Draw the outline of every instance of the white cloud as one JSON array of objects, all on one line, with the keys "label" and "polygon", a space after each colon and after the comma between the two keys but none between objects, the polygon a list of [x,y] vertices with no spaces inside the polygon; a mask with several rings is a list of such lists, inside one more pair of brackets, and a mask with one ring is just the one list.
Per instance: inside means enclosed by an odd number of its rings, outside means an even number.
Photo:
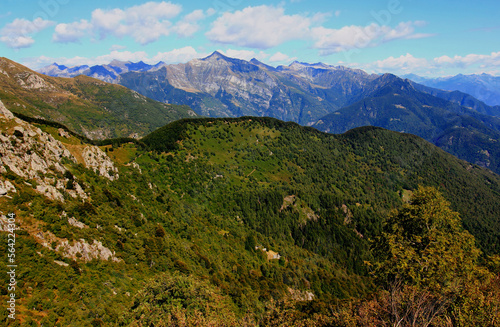
[{"label": "white cloud", "polygon": [[205,18],[205,13],[202,11],[204,10],[196,10],[192,12],[184,17],[184,20],[188,22],[196,22],[200,20]]},{"label": "white cloud", "polygon": [[122,10],[118,8],[107,10],[97,9],[92,12],[90,23],[85,20],[68,24],[59,24],[56,29],[52,39],[56,42],[75,42],[91,32],[95,33],[102,39],[111,35],[120,38],[127,36],[131,37],[137,42],[143,45],[156,41],[161,37],[169,35],[172,30],[172,24],[171,19],[177,17],[183,8],[179,5],[164,1],[162,2],[149,2]]},{"label": "white cloud", "polygon": [[433,35],[416,32],[416,29],[426,25],[425,21],[402,22],[394,27],[373,23],[367,26],[360,26],[352,25],[336,29],[320,26],[327,18],[333,16],[338,17],[342,13],[338,10],[332,13],[317,13],[311,16],[301,15],[286,15],[283,7],[278,7],[264,5],[255,7],[250,7],[233,12],[226,12],[213,22],[211,29],[205,35],[213,42],[260,49],[268,49],[291,40],[313,40],[313,47],[319,50],[321,55],[328,55],[353,49],[371,47],[399,39],[411,39],[429,37]]},{"label": "white cloud", "polygon": [[459,73],[468,74],[472,74],[489,73],[493,75],[498,75],[500,64],[500,52],[494,52],[486,55],[480,54],[470,54],[463,56],[453,56],[455,57],[444,56],[433,58],[422,58],[414,57],[412,54],[408,53],[399,57],[389,57],[385,59],[367,63],[345,63],[349,66],[362,69],[374,73],[382,73],[389,72],[400,75],[412,73],[423,76],[444,76],[455,75]]},{"label": "white cloud", "polygon": [[91,31],[93,27],[91,23],[83,19],[78,22],[74,22],[69,24],[58,24],[55,28],[55,32],[53,35],[53,41],[55,42],[62,43],[77,42],[83,37]]},{"label": "white cloud", "polygon": [[217,13],[217,10],[213,8],[209,8],[206,12],[207,16],[211,16]]},{"label": "white cloud", "polygon": [[299,15],[285,15],[283,7],[276,7],[264,5],[255,7],[248,7],[242,10],[231,12],[226,12],[213,23],[211,30],[205,34],[211,41],[226,44],[230,44],[260,49],[267,49],[281,44],[287,41],[306,38],[308,32],[311,24],[311,19],[307,17]]},{"label": "white cloud", "polygon": [[0,37],[0,41],[6,44],[9,48],[16,49],[26,48],[31,46],[31,45],[35,43],[34,39],[32,37],[19,35],[20,36],[2,36]]},{"label": "white cloud", "polygon": [[24,19],[16,19],[12,22],[4,26],[0,31],[0,41],[4,42],[8,47],[15,49],[25,48],[31,46],[35,41],[32,36],[45,29],[55,24],[53,21],[45,20],[39,17],[31,21]]},{"label": "white cloud", "polygon": [[185,16],[180,22],[179,22],[172,28],[179,36],[183,37],[187,37],[191,36],[197,32],[200,28],[198,22],[208,16],[210,14],[206,13],[202,10],[196,10]]},{"label": "white cloud", "polygon": [[126,49],[127,47],[122,45],[116,44],[114,46],[113,44],[110,48],[111,51],[117,51]]},{"label": "white cloud", "polygon": [[354,25],[342,27],[341,29],[333,29],[322,27],[317,27],[312,29],[312,36],[315,41],[314,47],[320,50],[320,55],[328,55],[353,49],[357,49],[376,46],[382,43],[400,39],[407,39],[429,37],[430,34],[415,34],[415,26],[422,26],[423,21],[415,22],[402,22],[394,28],[384,25],[383,26],[373,23],[367,26],[358,26]]},{"label": "white cloud", "polygon": [[168,63],[184,63],[196,58],[202,57],[207,55],[203,53],[198,53],[192,46],[188,46],[186,47],[166,52],[160,52],[155,55],[151,60],[145,60],[152,63],[156,63],[162,61]]},{"label": "white cloud", "polygon": [[269,62],[290,62],[295,60],[298,58],[294,57],[292,58],[287,55],[280,52],[277,52],[269,58]]},{"label": "white cloud", "polygon": [[448,56],[442,56],[434,59],[435,63],[445,66],[452,67],[467,67],[473,65],[478,65],[481,67],[496,66],[500,66],[500,51],[498,52],[493,52],[488,55],[475,54],[471,54],[464,56],[455,56],[452,58]]},{"label": "white cloud", "polygon": [[373,63],[373,66],[378,73],[386,72],[389,70],[395,70],[406,73],[410,73],[414,72],[423,68],[426,69],[434,68],[431,62],[424,58],[417,58],[412,55],[408,53],[396,58],[392,56],[383,60],[379,60]]},{"label": "white cloud", "polygon": [[109,35],[113,35],[120,38],[126,36],[131,36],[137,42],[144,45],[157,40],[161,37],[169,35],[172,24],[169,19],[176,17],[181,11],[181,6],[167,2],[150,2],[129,8],[124,10],[118,9],[107,10],[97,9],[92,13],[92,24],[95,30],[97,30],[101,38],[105,38]]}]

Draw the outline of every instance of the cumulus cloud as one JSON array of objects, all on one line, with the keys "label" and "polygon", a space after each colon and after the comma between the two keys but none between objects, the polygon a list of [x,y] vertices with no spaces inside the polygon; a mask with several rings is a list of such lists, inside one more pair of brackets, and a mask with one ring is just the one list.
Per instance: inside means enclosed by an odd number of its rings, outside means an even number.
[{"label": "cumulus cloud", "polygon": [[219,43],[228,44],[260,49],[267,49],[281,44],[287,41],[306,38],[312,22],[310,18],[300,15],[286,15],[283,8],[263,5],[255,7],[248,7],[244,9],[233,12],[227,12],[214,21],[211,29],[205,34],[211,41]]},{"label": "cumulus cloud", "polygon": [[315,40],[314,47],[320,50],[320,55],[328,55],[353,49],[357,49],[376,46],[382,43],[400,39],[410,39],[427,37],[432,36],[429,34],[415,33],[415,27],[421,27],[424,22],[420,21],[414,22],[401,22],[394,28],[384,25],[373,23],[367,26],[355,26],[357,25],[346,26],[339,29],[333,29],[322,27],[317,27],[312,29],[312,38]]},{"label": "cumulus cloud", "polygon": [[463,56],[453,56],[455,57],[444,56],[433,58],[422,58],[416,57],[409,53],[396,57],[392,56],[384,59],[368,63],[347,63],[349,66],[362,69],[374,73],[382,73],[389,72],[402,75],[411,73],[423,76],[439,76],[454,75],[459,72],[465,74],[488,73],[494,75],[498,75],[500,64],[500,52],[494,52],[490,54],[470,54]]},{"label": "cumulus cloud", "polygon": [[287,55],[280,52],[277,52],[269,58],[269,62],[288,62],[293,61],[297,59],[296,57],[290,57]]},{"label": "cumulus cloud", "polygon": [[406,74],[418,71],[424,69],[433,69],[437,68],[433,66],[432,62],[424,58],[417,58],[412,55],[408,53],[399,57],[391,57],[381,60],[376,61],[371,65],[374,69],[376,71],[380,73],[385,72],[389,70],[401,72]]},{"label": "cumulus cloud", "polygon": [[32,36],[53,25],[54,25],[54,21],[45,20],[39,17],[31,21],[24,19],[16,19],[12,22],[4,26],[0,31],[0,41],[4,42],[8,47],[15,49],[26,48],[31,46],[35,42]]},{"label": "cumulus cloud", "polygon": [[107,10],[97,9],[92,12],[90,21],[83,20],[67,24],[61,24],[57,25],[53,37],[54,42],[76,42],[91,32],[96,34],[99,38],[104,39],[111,35],[119,38],[130,36],[137,42],[144,45],[150,43],[170,34],[173,26],[171,19],[177,17],[183,8],[179,5],[164,1],[162,2],[149,2],[122,10],[118,8]]},{"label": "cumulus cloud", "polygon": [[162,36],[166,36],[170,34],[170,28],[172,24],[169,19],[176,17],[181,11],[181,6],[167,2],[150,2],[140,5],[131,7],[125,10],[117,9],[108,10],[96,9],[92,14],[92,24],[95,30],[97,30],[101,38],[105,38],[109,35],[113,35],[120,38],[126,36],[131,36],[137,42],[144,45],[157,40]]},{"label": "cumulus cloud", "polygon": [[127,47],[122,45],[116,44],[114,46],[113,44],[110,48],[111,51],[117,51],[126,49]]},{"label": "cumulus cloud", "polygon": [[211,11],[207,11],[207,14],[202,10],[196,10],[185,16],[185,17],[179,22],[172,28],[179,36],[183,37],[187,37],[191,36],[197,32],[200,28],[199,21],[205,18],[210,15]]},{"label": "cumulus cloud", "polygon": [[203,57],[208,54],[202,53],[198,53],[192,46],[188,46],[179,49],[175,49],[171,51],[165,52],[161,52],[157,53],[154,57],[149,60],[145,60],[152,63],[156,63],[162,61],[168,63],[183,63],[193,59]]},{"label": "cumulus cloud", "polygon": [[62,43],[77,42],[83,37],[89,33],[92,29],[92,24],[86,20],[83,19],[78,22],[74,22],[69,24],[58,24],[55,28],[55,32],[53,35],[53,41],[55,42]]},{"label": "cumulus cloud", "polygon": [[[345,26],[339,29],[327,28],[321,25],[332,13],[318,13],[311,16],[303,15],[287,15],[283,7],[278,7],[262,5],[232,12],[226,12],[212,23],[211,29],[205,34],[211,41],[224,44],[229,44],[260,49],[268,49],[292,40],[312,40],[314,48],[318,49],[321,55],[328,55],[353,49],[371,47],[399,39],[413,39],[433,36],[431,34],[417,33],[416,29],[425,26],[427,22],[421,21],[402,22],[394,27],[373,23],[366,26]],[[334,11],[333,16],[338,17],[342,12]]]},{"label": "cumulus cloud", "polygon": [[452,57],[446,56],[442,56],[434,59],[435,63],[445,66],[454,67],[467,67],[473,65],[478,65],[483,68],[486,67],[496,66],[500,66],[500,51],[498,52],[493,52],[489,55],[475,54],[471,54],[464,56],[456,56]]}]

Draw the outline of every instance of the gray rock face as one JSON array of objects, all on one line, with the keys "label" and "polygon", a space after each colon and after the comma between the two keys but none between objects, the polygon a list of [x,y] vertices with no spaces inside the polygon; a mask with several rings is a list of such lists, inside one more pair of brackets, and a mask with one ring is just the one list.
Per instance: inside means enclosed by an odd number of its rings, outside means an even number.
[{"label": "gray rock face", "polygon": [[93,170],[101,176],[105,177],[111,180],[119,179],[118,170],[114,165],[113,161],[99,148],[95,146],[87,146],[83,151],[82,155],[85,162],[85,166]]},{"label": "gray rock face", "polygon": [[94,240],[90,243],[83,239],[78,240],[71,243],[67,240],[63,240],[58,246],[57,244],[56,251],[60,251],[67,257],[72,258],[76,258],[78,257],[82,260],[86,262],[90,261],[93,259],[106,260],[110,260],[116,262],[123,261],[120,259],[115,257],[115,253],[108,248],[103,246],[101,242]]},{"label": "gray rock face", "polygon": [[[21,177],[35,182],[37,191],[51,199],[63,202],[65,192],[73,197],[88,198],[81,186],[75,181],[73,190],[66,190],[67,179],[56,179],[45,175],[52,174],[63,174],[67,171],[60,161],[64,158],[77,163],[77,160],[69,150],[60,142],[38,128],[15,117],[3,104],[0,99],[0,121],[4,121],[3,128],[0,132],[0,172],[7,173],[7,169]],[[108,156],[96,146],[88,146],[83,150],[84,165],[97,172],[102,176],[111,180],[115,180],[119,177],[117,168]],[[12,184],[7,181],[0,181],[0,194],[15,190]]]}]

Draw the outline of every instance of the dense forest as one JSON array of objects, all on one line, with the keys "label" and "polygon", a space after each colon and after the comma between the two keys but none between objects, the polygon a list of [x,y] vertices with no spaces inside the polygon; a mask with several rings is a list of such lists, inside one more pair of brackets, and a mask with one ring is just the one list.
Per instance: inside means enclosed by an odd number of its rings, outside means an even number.
[{"label": "dense forest", "polygon": [[[500,223],[500,177],[488,170],[459,160],[416,136],[369,127],[355,129],[338,136],[270,118],[243,117],[227,119],[185,119],[168,124],[140,140],[118,139],[98,144],[117,165],[119,178],[110,180],[76,162],[63,161],[67,173],[54,173],[54,180],[64,180],[67,189],[82,185],[88,199],[65,196],[64,202],[48,199],[35,191],[37,186],[9,171],[1,175],[19,190],[12,198],[0,198],[3,213],[14,212],[25,227],[17,232],[19,320],[9,321],[3,309],[0,318],[11,326],[393,326],[494,326],[499,323]],[[86,259],[84,253],[69,255],[59,245],[66,240],[71,245],[83,240],[98,242],[112,251],[114,260]],[[88,141],[75,135],[63,139],[57,132],[59,127],[38,120],[32,122],[65,144],[83,145]],[[8,276],[1,277],[0,298],[5,304],[8,294]],[[7,253],[7,233],[0,233],[1,253]],[[7,272],[7,260],[1,260],[0,269]],[[46,245],[37,235],[43,233]]]}]

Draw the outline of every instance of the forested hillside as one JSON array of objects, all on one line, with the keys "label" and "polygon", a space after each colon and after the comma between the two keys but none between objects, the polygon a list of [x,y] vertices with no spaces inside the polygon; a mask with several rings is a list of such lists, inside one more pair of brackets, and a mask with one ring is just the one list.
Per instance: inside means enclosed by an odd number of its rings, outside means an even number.
[{"label": "forested hillside", "polygon": [[[346,320],[345,315],[356,317],[360,312],[351,311],[352,299],[369,299],[372,292],[385,289],[373,274],[372,266],[385,259],[372,250],[373,240],[388,234],[387,219],[412,198],[419,185],[436,187],[450,203],[451,209],[459,213],[458,228],[463,224],[483,251],[483,267],[497,267],[492,256],[500,252],[499,224],[500,178],[490,171],[457,159],[418,137],[371,127],[356,129],[342,135],[334,135],[269,118],[201,119],[175,121],[133,144],[123,140],[109,141],[99,148],[47,124],[32,125],[17,119],[4,110],[2,121],[2,184],[8,194],[0,199],[4,213],[15,212],[19,228],[16,246],[19,288],[17,293],[19,316],[26,324],[36,321],[52,326],[147,325],[259,325],[323,325]],[[38,156],[44,163],[32,170],[14,164],[27,156]],[[1,232],[0,248],[6,253],[7,233]],[[450,315],[464,304],[454,302],[447,307]],[[63,157],[61,165],[52,162],[58,155]],[[2,285],[1,297],[6,300],[7,290]],[[7,269],[5,259],[0,268]]]}]

